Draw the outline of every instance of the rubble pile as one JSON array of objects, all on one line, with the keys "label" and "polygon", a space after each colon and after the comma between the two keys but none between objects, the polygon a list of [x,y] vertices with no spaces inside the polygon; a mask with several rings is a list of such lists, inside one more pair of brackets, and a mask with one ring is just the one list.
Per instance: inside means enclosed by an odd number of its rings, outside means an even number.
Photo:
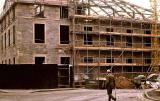
[{"label": "rubble pile", "polygon": [[122,76],[121,76],[117,78],[116,79],[116,88],[121,89],[131,89],[135,87],[133,83],[128,79]]}]

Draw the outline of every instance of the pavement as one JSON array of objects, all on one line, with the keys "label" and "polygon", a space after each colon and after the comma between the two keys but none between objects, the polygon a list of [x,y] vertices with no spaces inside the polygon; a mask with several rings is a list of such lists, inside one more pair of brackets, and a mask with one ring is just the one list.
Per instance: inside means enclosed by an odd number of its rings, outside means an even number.
[{"label": "pavement", "polygon": [[[108,96],[105,94],[107,94],[106,90],[102,90],[96,89],[98,90],[92,89],[86,89],[68,88],[60,88],[58,89],[41,89],[31,90],[33,89],[25,90],[14,90],[0,89],[0,101],[108,101]],[[145,91],[145,90],[126,89],[117,89],[115,94],[115,91],[113,91],[113,95],[117,97],[117,101],[152,101],[147,99],[143,96]],[[149,89],[148,91],[150,91]]]}]

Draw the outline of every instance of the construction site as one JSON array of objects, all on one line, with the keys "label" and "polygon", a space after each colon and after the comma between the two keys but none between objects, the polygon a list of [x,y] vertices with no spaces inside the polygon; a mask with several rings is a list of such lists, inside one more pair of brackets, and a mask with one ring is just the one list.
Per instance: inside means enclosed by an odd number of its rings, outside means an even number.
[{"label": "construction site", "polygon": [[151,5],[153,9],[147,9],[122,0],[6,0],[3,7],[3,11],[0,16],[0,63],[3,64],[68,64],[73,67],[74,79],[74,86],[77,85],[82,87],[87,80],[102,80],[106,75],[106,70],[110,69],[117,77],[122,76],[130,79],[140,75],[147,75],[151,73],[160,71],[159,64],[160,28],[160,24],[158,20],[157,8],[157,4],[156,0],[151,1]]}]

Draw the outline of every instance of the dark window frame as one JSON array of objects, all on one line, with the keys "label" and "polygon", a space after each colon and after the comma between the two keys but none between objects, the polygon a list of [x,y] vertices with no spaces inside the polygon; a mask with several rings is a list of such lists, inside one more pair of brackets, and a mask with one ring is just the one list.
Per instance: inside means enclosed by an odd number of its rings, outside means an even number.
[{"label": "dark window frame", "polygon": [[151,30],[146,30],[145,29],[144,34],[151,34],[152,33]]},{"label": "dark window frame", "polygon": [[132,37],[126,37],[126,46],[133,46],[133,41]]},{"label": "dark window frame", "polygon": [[17,43],[16,42],[16,33],[15,24],[13,27],[13,44]]},{"label": "dark window frame", "polygon": [[5,39],[4,37],[4,44],[6,50],[7,47],[7,38],[6,34],[7,36],[6,32],[4,35]]},{"label": "dark window frame", "polygon": [[114,32],[114,29],[112,28],[106,28],[106,32]]},{"label": "dark window frame", "polygon": [[[45,57],[40,56],[36,56],[35,59],[35,64],[44,64],[45,62]],[[38,59],[39,59],[39,60],[38,61]]]},{"label": "dark window frame", "polygon": [[61,64],[70,64],[70,57],[61,57]]},{"label": "dark window frame", "polygon": [[151,64],[152,63],[152,59],[150,58],[145,58],[145,64]]},{"label": "dark window frame", "polygon": [[126,33],[133,33],[133,30],[131,29],[126,29]]},{"label": "dark window frame", "polygon": [[16,64],[16,58],[14,56],[13,60],[13,64]]},{"label": "dark window frame", "polygon": [[133,59],[131,58],[126,58],[126,63],[133,63]]},{"label": "dark window frame", "polygon": [[34,26],[34,43],[45,43],[45,33],[46,35],[45,30],[45,24],[41,24],[35,23]]},{"label": "dark window frame", "polygon": [[93,31],[93,27],[89,26],[84,26],[84,31]]},{"label": "dark window frame", "polygon": [[145,43],[145,47],[146,46],[150,47],[152,43],[152,39],[150,38],[146,38],[144,39],[145,41],[144,45]]},{"label": "dark window frame", "polygon": [[93,63],[94,62],[94,58],[92,57],[84,57],[84,63]]},{"label": "dark window frame", "polygon": [[61,6],[60,9],[60,18],[62,19],[69,18],[69,10],[67,9],[70,9],[66,6]]},{"label": "dark window frame", "polygon": [[70,42],[70,33],[69,35],[70,31],[70,26],[68,25],[60,25],[60,44],[69,44]]},{"label": "dark window frame", "polygon": [[114,46],[114,39],[111,35],[107,35],[106,38],[106,45],[113,46]]},{"label": "dark window frame", "polygon": [[114,63],[114,57],[107,57],[106,59],[106,63]]},{"label": "dark window frame", "polygon": [[84,37],[84,45],[93,45],[93,36],[91,35],[85,34]]},{"label": "dark window frame", "polygon": [[9,47],[11,45],[10,40],[10,30],[8,30],[8,41]]}]

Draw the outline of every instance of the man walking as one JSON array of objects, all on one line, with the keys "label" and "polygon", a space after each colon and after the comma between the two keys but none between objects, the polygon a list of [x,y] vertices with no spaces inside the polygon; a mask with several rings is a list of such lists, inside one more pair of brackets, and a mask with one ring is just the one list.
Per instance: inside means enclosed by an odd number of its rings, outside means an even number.
[{"label": "man walking", "polygon": [[106,83],[107,92],[109,99],[108,97],[108,101],[111,101],[112,98],[114,101],[116,101],[116,99],[112,94],[112,89],[116,88],[115,87],[115,79],[114,75],[112,75],[110,70],[107,70]]}]

